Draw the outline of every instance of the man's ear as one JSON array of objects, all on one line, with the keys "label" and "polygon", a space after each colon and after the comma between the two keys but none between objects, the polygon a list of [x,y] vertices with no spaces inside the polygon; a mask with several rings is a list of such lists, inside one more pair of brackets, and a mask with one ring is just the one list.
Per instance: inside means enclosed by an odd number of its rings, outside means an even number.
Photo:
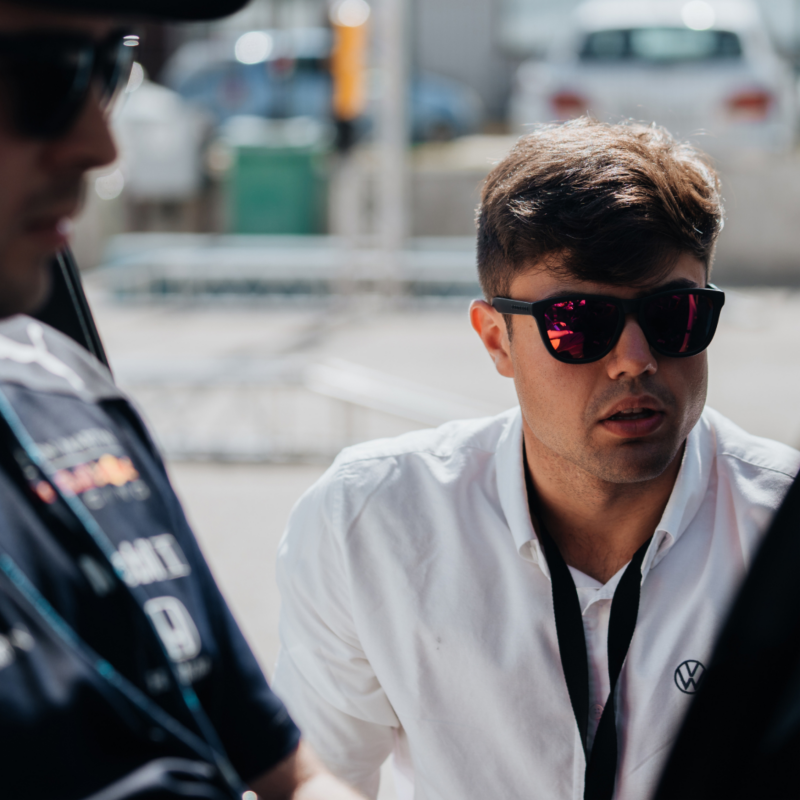
[{"label": "man's ear", "polygon": [[469,313],[472,326],[479,336],[493,361],[498,372],[505,377],[514,378],[513,364],[510,353],[510,342],[504,316],[483,300],[475,300],[471,303]]}]

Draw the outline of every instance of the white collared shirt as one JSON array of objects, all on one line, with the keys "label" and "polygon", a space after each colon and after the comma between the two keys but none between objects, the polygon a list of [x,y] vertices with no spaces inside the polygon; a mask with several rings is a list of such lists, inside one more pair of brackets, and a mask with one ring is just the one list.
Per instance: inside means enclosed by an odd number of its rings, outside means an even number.
[{"label": "white collared shirt", "polygon": [[[529,516],[522,463],[521,414],[516,408],[495,418],[466,421],[346,449],[326,474],[296,505],[280,548],[278,574],[282,598],[280,655],[273,684],[307,739],[334,772],[375,798],[380,764],[394,751],[399,798],[421,800],[580,800],[583,795],[584,754],[560,662],[548,569]],[[675,487],[645,557],[638,622],[616,692],[620,758],[615,799],[644,800],[652,792],[676,732],[735,589],[770,518],[800,467],[800,453],[784,445],[749,435],[709,408],[689,436]],[[593,733],[608,692],[606,649],[610,603],[620,573],[603,586],[573,569],[583,612],[590,663],[590,729]]]}]

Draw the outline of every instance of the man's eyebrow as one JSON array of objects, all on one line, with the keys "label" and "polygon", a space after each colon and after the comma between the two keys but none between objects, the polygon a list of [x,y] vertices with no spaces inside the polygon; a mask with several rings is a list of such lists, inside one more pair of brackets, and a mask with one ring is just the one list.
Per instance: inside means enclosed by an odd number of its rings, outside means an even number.
[{"label": "man's eyebrow", "polygon": [[699,285],[693,280],[686,278],[677,278],[662,285],[661,285],[644,288],[638,293],[638,296],[642,296],[656,292],[673,290],[674,289],[695,288],[699,288]]},{"label": "man's eyebrow", "polygon": [[[642,287],[636,297],[644,296],[658,292],[678,289],[693,288],[699,288],[699,284],[692,280],[687,278],[677,278],[662,285],[651,285]],[[540,299],[543,300],[557,300],[563,297],[573,297],[583,294],[595,296],[606,296],[604,292],[588,292],[582,291],[578,288],[562,287],[555,290],[550,294]]]}]

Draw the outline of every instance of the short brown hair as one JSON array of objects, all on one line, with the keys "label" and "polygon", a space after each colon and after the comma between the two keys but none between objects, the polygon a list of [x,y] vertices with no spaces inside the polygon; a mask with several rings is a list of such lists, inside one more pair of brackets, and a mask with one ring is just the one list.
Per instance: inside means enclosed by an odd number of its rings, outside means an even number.
[{"label": "short brown hair", "polygon": [[665,275],[682,252],[689,252],[711,268],[716,241],[724,221],[718,176],[705,155],[691,145],[677,141],[663,128],[632,123],[607,124],[585,117],[567,123],[540,125],[519,140],[511,152],[487,177],[478,211],[478,267],[480,283],[487,299],[508,294],[512,279],[546,257],[557,255],[548,265],[582,280],[620,285],[645,284]]}]

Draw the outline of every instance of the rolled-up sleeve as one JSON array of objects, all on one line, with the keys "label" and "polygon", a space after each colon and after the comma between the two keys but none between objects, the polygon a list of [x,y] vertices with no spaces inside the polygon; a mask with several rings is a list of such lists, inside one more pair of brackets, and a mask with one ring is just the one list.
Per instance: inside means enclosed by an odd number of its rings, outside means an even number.
[{"label": "rolled-up sleeve", "polygon": [[341,486],[334,467],[296,504],[279,549],[277,572],[282,601],[280,623],[281,650],[272,684],[307,740],[333,772],[372,798],[377,796],[380,768],[392,750],[395,730],[400,726],[397,717],[366,656],[354,622],[348,566],[342,543],[346,539],[349,522],[341,501]]}]

